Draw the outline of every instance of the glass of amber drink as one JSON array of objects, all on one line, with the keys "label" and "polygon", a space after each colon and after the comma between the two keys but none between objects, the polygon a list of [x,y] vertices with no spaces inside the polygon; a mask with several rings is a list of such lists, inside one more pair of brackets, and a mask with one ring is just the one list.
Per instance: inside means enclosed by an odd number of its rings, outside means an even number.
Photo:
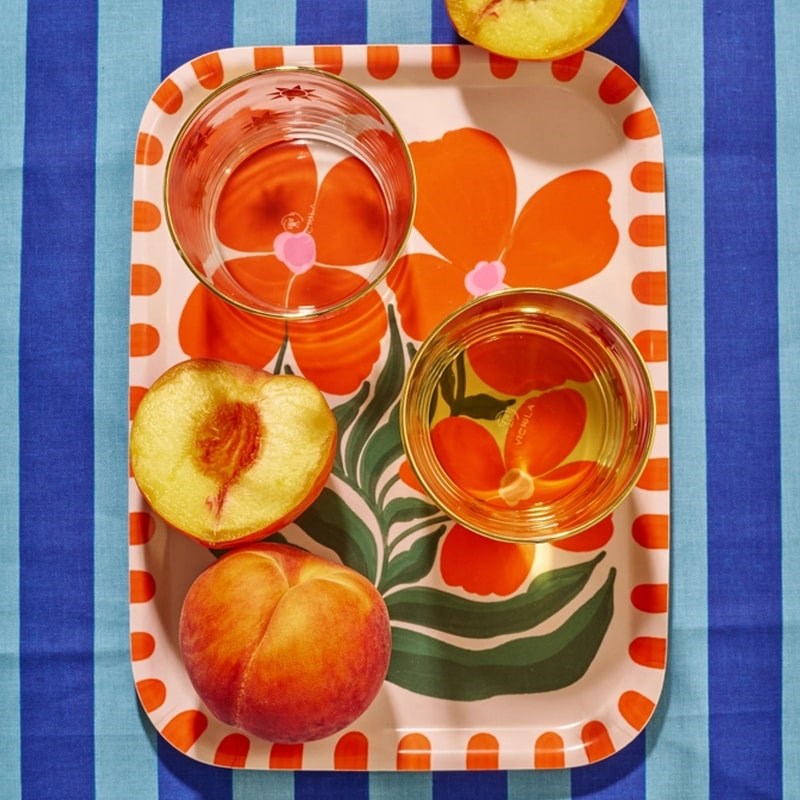
[{"label": "glass of amber drink", "polygon": [[423,489],[442,510],[469,529],[502,540],[541,542],[563,538],[585,530],[612,512],[630,494],[642,472],[651,449],[655,427],[655,402],[651,379],[641,355],[626,332],[600,309],[571,295],[550,290],[522,289],[501,291],[475,299],[444,320],[422,344],[409,369],[401,401],[400,420],[402,441],[410,464]]}]

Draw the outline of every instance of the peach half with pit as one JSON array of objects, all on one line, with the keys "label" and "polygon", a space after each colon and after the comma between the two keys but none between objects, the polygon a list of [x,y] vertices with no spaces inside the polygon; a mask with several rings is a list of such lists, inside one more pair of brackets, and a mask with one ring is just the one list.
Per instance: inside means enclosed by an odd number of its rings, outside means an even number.
[{"label": "peach half with pit", "polygon": [[249,366],[211,359],[189,359],[171,367],[157,379],[140,400],[130,430],[130,467],[137,485],[153,510],[173,527],[208,547],[223,548],[265,537],[298,517],[319,495],[332,468],[337,438],[336,420],[324,396],[313,382],[296,375],[273,375]]},{"label": "peach half with pit", "polygon": [[455,28],[464,39],[497,54],[515,59],[542,61],[563,58],[583,50],[596,41],[614,24],[626,4],[626,0],[445,0],[446,7]]},{"label": "peach half with pit", "polygon": [[391,652],[391,631],[386,606],[376,587],[356,570],[290,545],[266,542],[240,546],[226,553],[197,577],[185,597],[180,616],[179,643],[183,663],[199,697],[219,720],[262,738],[279,743],[309,742],[332,735],[355,721],[371,705],[384,683]]}]

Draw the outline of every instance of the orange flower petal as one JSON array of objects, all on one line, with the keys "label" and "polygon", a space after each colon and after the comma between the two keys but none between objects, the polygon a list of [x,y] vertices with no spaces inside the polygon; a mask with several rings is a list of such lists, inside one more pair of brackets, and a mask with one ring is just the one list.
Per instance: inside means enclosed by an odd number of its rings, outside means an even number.
[{"label": "orange flower petal", "polygon": [[546,337],[533,334],[522,334],[508,333],[470,347],[468,357],[473,370],[489,386],[507,395],[521,397],[535,390],[545,390],[559,386],[570,379],[580,382],[588,381],[592,376],[591,370],[565,346]]},{"label": "orange flower petal", "polygon": [[590,170],[579,170],[562,175],[544,186],[531,197],[521,211],[511,236],[509,245],[502,259],[507,268],[506,282],[513,286],[534,285],[546,288],[560,288],[577,283],[597,273],[607,265],[616,249],[619,239],[619,232],[610,215],[611,181],[602,173]]},{"label": "orange flower petal", "polygon": [[449,417],[437,422],[431,433],[431,437],[433,448],[443,468],[454,482],[465,491],[475,494],[497,491],[505,471],[497,444],[489,432],[482,426],[473,420],[463,417]]},{"label": "orange flower petal", "polygon": [[229,177],[220,195],[216,216],[216,228],[219,239],[226,246],[248,252],[271,251],[275,237],[284,230],[284,220],[290,216],[301,231],[307,226],[315,203],[317,191],[317,168],[310,151],[305,146],[293,145],[277,145],[257,151],[242,162]]},{"label": "orange flower petal", "polygon": [[431,255],[415,254],[400,259],[387,277],[388,284],[395,293],[403,329],[411,338],[423,340],[443,318],[455,311],[470,298],[464,284],[464,272],[448,262]]},{"label": "orange flower petal", "polygon": [[472,593],[482,595],[496,594],[503,596],[510,595],[520,587],[527,577],[534,561],[535,545],[502,542],[473,533],[457,523],[444,536],[440,558],[440,569],[443,580],[450,586],[460,586]]},{"label": "orange flower petal", "polygon": [[597,467],[596,463],[591,461],[576,461],[565,464],[545,474],[536,477],[533,498],[534,502],[552,502],[559,499],[567,494],[588,477],[591,471]]},{"label": "orange flower petal", "polygon": [[214,283],[220,290],[234,297],[242,297],[241,288],[266,303],[270,303],[279,308],[286,306],[293,275],[288,268],[273,255],[261,255],[226,260],[225,267],[239,288],[237,288],[223,272],[217,271],[214,275]]},{"label": "orange flower petal", "polygon": [[[322,391],[342,395],[356,390],[369,376],[380,355],[380,344],[388,328],[386,308],[377,292],[371,291],[357,302],[335,316],[314,321],[289,324],[289,336],[293,353],[302,374],[317,384]],[[364,280],[355,274],[339,269],[325,269],[317,267],[302,275],[297,276],[293,285],[291,299],[294,304],[301,305],[310,298],[324,299],[352,294],[365,284]]]},{"label": "orange flower petal", "polygon": [[575,448],[582,436],[586,420],[586,404],[581,394],[573,389],[558,389],[530,398],[523,403],[516,413],[513,424],[507,433],[505,443],[505,459],[507,467],[521,469],[534,476],[542,475],[561,464]]},{"label": "orange flower petal", "polygon": [[599,549],[605,546],[612,537],[614,530],[612,517],[608,516],[583,532],[567,538],[553,542],[554,546],[560,549],[573,552],[585,552]]},{"label": "orange flower petal", "polygon": [[398,471],[399,478],[409,487],[421,494],[425,494],[425,491],[419,482],[408,461],[407,460],[403,460],[400,465]]},{"label": "orange flower petal", "polygon": [[246,364],[262,369],[277,353],[285,337],[285,330],[282,323],[262,318],[236,309],[216,296],[202,285],[198,285],[191,293],[181,313],[178,328],[180,346],[188,356],[198,358],[218,358]]},{"label": "orange flower petal", "polygon": [[321,263],[342,266],[363,264],[376,259],[380,254],[387,232],[388,216],[385,202],[378,182],[367,166],[357,158],[351,157],[338,162],[326,175],[321,185],[313,222],[313,234],[317,244],[318,259]]},{"label": "orange flower petal", "polygon": [[417,174],[418,196],[415,225],[425,238],[441,255],[468,270],[481,260],[496,260],[501,253],[512,227],[516,202],[516,181],[510,158],[500,141],[486,132],[468,128],[447,132],[443,138],[429,142],[414,142],[410,147]]}]

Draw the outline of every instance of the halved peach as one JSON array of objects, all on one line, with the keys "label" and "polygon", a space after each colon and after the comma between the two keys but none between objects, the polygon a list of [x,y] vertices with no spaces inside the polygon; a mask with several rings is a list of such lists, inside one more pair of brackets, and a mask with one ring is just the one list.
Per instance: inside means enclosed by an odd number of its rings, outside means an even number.
[{"label": "halved peach", "polygon": [[445,0],[447,10],[458,33],[465,39],[491,52],[522,60],[554,60],[568,56],[586,48],[602,36],[615,22],[624,8],[626,0]]},{"label": "halved peach", "polygon": [[332,468],[337,434],[335,418],[320,390],[310,381],[299,376],[270,374],[244,365],[209,359],[193,359],[178,363],[159,377],[141,399],[131,426],[130,439],[131,468],[137,484],[154,511],[175,528],[207,546],[219,548],[261,538],[291,522],[317,498]]}]

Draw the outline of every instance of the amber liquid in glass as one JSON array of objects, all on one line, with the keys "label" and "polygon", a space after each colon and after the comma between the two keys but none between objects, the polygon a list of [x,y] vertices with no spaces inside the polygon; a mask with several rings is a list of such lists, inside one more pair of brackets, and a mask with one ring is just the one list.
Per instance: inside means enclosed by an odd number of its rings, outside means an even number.
[{"label": "amber liquid in glass", "polygon": [[545,333],[520,331],[502,334],[467,346],[444,371],[433,394],[430,410],[433,445],[440,463],[460,488],[476,498],[501,508],[542,508],[542,513],[581,484],[582,489],[601,481],[607,468],[608,455],[616,450],[625,425],[624,407],[613,371],[604,367],[597,353],[587,352],[582,342],[568,343]]}]

